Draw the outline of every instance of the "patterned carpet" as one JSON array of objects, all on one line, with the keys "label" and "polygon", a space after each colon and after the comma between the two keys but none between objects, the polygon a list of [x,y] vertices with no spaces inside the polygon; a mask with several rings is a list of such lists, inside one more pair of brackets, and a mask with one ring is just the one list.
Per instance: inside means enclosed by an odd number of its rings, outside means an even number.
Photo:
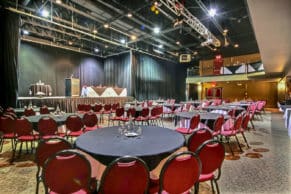
[{"label": "patterned carpet", "polygon": [[[12,165],[9,161],[11,157],[11,146],[10,141],[6,141],[2,152],[0,155],[0,193],[11,194],[30,194],[35,193],[36,180],[35,176],[37,168],[34,162],[34,155],[30,153],[25,153],[25,149],[20,157],[15,160]],[[270,152],[269,148],[264,146],[264,143],[259,139],[265,134],[270,134],[270,130],[266,130],[265,128],[257,128],[256,131],[252,131],[251,133],[246,134],[248,138],[252,135],[249,142],[251,148],[248,149],[243,143],[241,145],[245,153],[240,153],[238,147],[234,141],[231,142],[232,149],[234,150],[234,156],[231,155],[228,146],[225,146],[226,152],[226,160],[223,165],[224,172],[221,173],[228,173],[224,171],[228,171],[228,166],[236,166],[236,162],[239,160],[245,161],[245,158],[254,159],[259,159],[265,156],[263,154]],[[205,194],[212,193],[210,184],[209,182],[200,184],[199,194]],[[223,174],[222,179],[218,182],[222,192],[220,193],[227,193],[222,190],[229,189],[225,179],[230,173],[227,174]],[[171,120],[165,120],[165,127],[174,128],[173,124]],[[161,163],[154,171],[155,174],[159,174],[159,172],[165,160],[164,159]],[[40,193],[44,193],[42,187],[40,187]],[[243,142],[243,138],[239,137],[240,142]],[[100,171],[104,170],[104,165],[101,169]],[[242,193],[240,192],[232,192],[235,193]],[[219,183],[222,181],[223,184]]]}]

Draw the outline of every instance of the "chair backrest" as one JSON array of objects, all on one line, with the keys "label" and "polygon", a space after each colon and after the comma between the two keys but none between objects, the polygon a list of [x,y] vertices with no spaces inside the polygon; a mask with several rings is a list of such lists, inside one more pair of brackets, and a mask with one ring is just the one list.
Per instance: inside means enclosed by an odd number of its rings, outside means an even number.
[{"label": "chair backrest", "polygon": [[242,131],[243,130],[247,130],[248,128],[248,124],[250,120],[250,114],[246,112],[244,115],[241,126]]},{"label": "chair backrest", "polygon": [[71,143],[64,139],[59,137],[53,137],[55,138],[45,139],[41,139],[36,150],[35,155],[35,161],[38,166],[39,167],[43,167],[46,160],[52,155],[58,152],[59,151],[67,149],[71,149],[72,147]]},{"label": "chair backrest", "polygon": [[113,106],[110,108],[114,111],[119,107],[119,103],[115,103],[111,105]]},{"label": "chair backrest", "polygon": [[116,109],[116,116],[118,117],[122,117],[124,114],[124,107],[119,107],[117,108]]},{"label": "chair backrest", "polygon": [[243,116],[242,115],[238,115],[235,120],[233,128],[234,131],[239,131],[241,127],[242,123]]},{"label": "chair backrest", "polygon": [[190,129],[196,129],[198,127],[200,120],[200,115],[198,114],[194,115],[190,120],[189,130]]},{"label": "chair backrest", "polygon": [[42,106],[40,109],[40,114],[49,114],[49,110],[47,106]]},{"label": "chair backrest", "polygon": [[235,116],[235,109],[231,109],[226,113],[232,118],[236,117]]},{"label": "chair backrest", "polygon": [[144,117],[148,117],[149,115],[149,108],[148,107],[144,107],[141,112],[141,116]]},{"label": "chair backrest", "polygon": [[83,129],[84,125],[81,118],[77,115],[71,115],[69,116],[68,116],[65,123],[66,125],[66,129],[72,131],[79,131]]},{"label": "chair backrest", "polygon": [[85,104],[83,105],[84,111],[86,111],[87,112],[91,110],[92,108],[93,107],[89,104]]},{"label": "chair backrest", "polygon": [[167,193],[183,193],[189,190],[199,179],[200,174],[201,170],[201,163],[199,158],[192,152],[186,151],[188,152],[182,152],[171,156],[166,162],[162,168],[160,176],[160,188],[159,186],[160,192],[158,193],[162,193],[164,191]]},{"label": "chair backrest", "polygon": [[125,156],[120,158],[119,158],[112,162],[106,169],[103,174],[101,179],[100,188],[98,193],[105,194],[107,193],[114,194],[126,193],[131,194],[138,194],[147,193],[149,182],[149,171],[144,161],[136,157]]},{"label": "chair backrest", "polygon": [[98,125],[98,119],[95,113],[93,112],[86,112],[84,115],[82,121],[83,119],[83,124],[88,127],[92,127],[96,125]]},{"label": "chair backrest", "polygon": [[6,108],[5,112],[10,112],[15,113],[15,112],[14,108],[10,107]]},{"label": "chair backrest", "polygon": [[15,122],[14,118],[13,118],[10,116],[1,116],[0,119],[0,132],[4,133],[5,134],[14,133],[15,129]]},{"label": "chair backrest", "polygon": [[81,190],[85,193],[91,193],[91,187],[90,189],[91,181],[91,168],[90,163],[83,154],[74,150],[63,150],[49,157],[45,164],[43,168],[42,178],[45,186],[46,193],[50,192],[51,193],[74,193]]},{"label": "chair backrest", "polygon": [[225,151],[224,147],[222,143],[216,140],[208,140],[202,144],[197,150],[195,153],[198,155],[201,161],[202,167],[201,174],[208,174],[220,169],[221,166],[224,160],[225,155]]},{"label": "chair backrest", "polygon": [[127,110],[127,116],[130,117],[128,116],[135,117],[136,113],[136,109],[133,107],[132,107]]},{"label": "chair backrest", "polygon": [[26,108],[24,111],[24,115],[27,116],[34,116],[36,114],[34,110],[31,108]]},{"label": "chair backrest", "polygon": [[206,140],[212,139],[213,135],[212,137],[212,132],[205,128],[201,128],[203,129],[198,129],[193,132],[189,138],[187,142],[187,146],[189,151],[195,152],[199,146],[203,144]]},{"label": "chair backrest", "polygon": [[77,106],[77,110],[80,111],[85,111],[85,108],[84,104],[78,104]]},{"label": "chair backrest", "polygon": [[106,111],[110,111],[112,106],[110,105],[112,104],[105,104],[104,107],[105,112]]},{"label": "chair backrest", "polygon": [[56,122],[53,118],[47,116],[40,118],[40,120],[38,122],[38,132],[39,132],[41,136],[51,135],[55,135],[58,130],[58,126]]},{"label": "chair backrest", "polygon": [[101,111],[103,107],[102,104],[95,104],[93,107],[93,111],[96,112],[100,112]]},{"label": "chair backrest", "polygon": [[213,129],[212,129],[215,134],[215,135],[219,134],[220,130],[221,131],[223,123],[224,123],[224,116],[222,115],[218,117],[215,121],[213,125]]},{"label": "chair backrest", "polygon": [[15,132],[18,137],[28,135],[32,135],[33,131],[33,129],[32,125],[26,118],[22,117],[23,118],[19,118],[15,120]]}]

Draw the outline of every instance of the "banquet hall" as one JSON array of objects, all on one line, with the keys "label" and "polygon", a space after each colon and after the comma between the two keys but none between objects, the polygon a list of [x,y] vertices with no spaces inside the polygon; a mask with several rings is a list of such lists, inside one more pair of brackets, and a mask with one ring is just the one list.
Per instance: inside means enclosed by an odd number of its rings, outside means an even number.
[{"label": "banquet hall", "polygon": [[287,0],[224,0],[107,0],[6,0],[0,2],[0,81],[0,193],[198,193],[255,193],[260,194],[291,193],[290,139],[291,135],[291,46],[289,42],[291,31],[291,2]]}]

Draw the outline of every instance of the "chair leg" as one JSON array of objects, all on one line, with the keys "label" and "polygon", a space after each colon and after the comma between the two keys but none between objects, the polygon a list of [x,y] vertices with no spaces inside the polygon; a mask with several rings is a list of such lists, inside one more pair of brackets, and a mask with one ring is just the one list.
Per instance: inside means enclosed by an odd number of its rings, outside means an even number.
[{"label": "chair leg", "polygon": [[212,193],[215,193],[213,182],[213,180],[211,180],[211,183]]},{"label": "chair leg", "polygon": [[13,163],[14,161],[16,151],[17,147],[17,142],[15,142],[15,149],[12,150],[12,154],[11,161],[9,162]]},{"label": "chair leg", "polygon": [[0,140],[0,153],[1,153],[3,148],[4,140],[2,137]]},{"label": "chair leg", "polygon": [[20,142],[20,146],[18,154],[18,156],[16,157],[20,158],[20,154],[21,156],[23,142]]},{"label": "chair leg", "polygon": [[243,152],[242,148],[241,147],[240,143],[236,135],[235,136],[236,140],[238,145],[241,152]]},{"label": "chair leg", "polygon": [[246,144],[249,149],[250,147],[244,134],[244,132],[241,132],[242,135]]},{"label": "chair leg", "polygon": [[195,192],[193,193],[198,194],[199,192],[199,183],[198,181],[195,185]]},{"label": "chair leg", "polygon": [[226,140],[232,154],[234,157],[234,154],[230,144],[229,137],[226,137]]},{"label": "chair leg", "polygon": [[220,194],[220,191],[218,185],[217,180],[214,179],[214,184],[215,182],[217,194]]}]

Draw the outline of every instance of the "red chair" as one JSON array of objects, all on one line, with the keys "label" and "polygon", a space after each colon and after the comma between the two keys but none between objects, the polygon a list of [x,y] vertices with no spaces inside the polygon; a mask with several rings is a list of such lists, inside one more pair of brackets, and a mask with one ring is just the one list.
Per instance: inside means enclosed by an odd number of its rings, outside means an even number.
[{"label": "red chair", "polygon": [[54,138],[46,139],[42,139],[38,144],[35,155],[35,163],[37,164],[36,181],[36,193],[38,193],[39,189],[39,184],[42,180],[41,174],[45,161],[52,155],[58,152],[59,151],[72,148],[72,146],[69,142],[62,138],[56,137]]},{"label": "red chair", "polygon": [[240,130],[242,122],[242,115],[238,115],[235,119],[234,124],[233,121],[230,119],[224,123],[222,128],[221,135],[223,137],[225,137],[227,143],[231,151],[232,155],[234,155],[233,151],[230,144],[230,137],[232,137],[234,136],[241,152],[243,152],[240,144],[238,139],[236,135],[239,130]]},{"label": "red chair", "polygon": [[114,113],[115,113],[117,108],[121,105],[118,103],[114,103],[113,105],[112,103],[111,112]]},{"label": "red chair", "polygon": [[84,104],[83,107],[84,112],[88,112],[92,110],[92,106],[89,104]]},{"label": "red chair", "polygon": [[[221,173],[221,167],[224,160],[225,154],[225,152],[223,144],[218,141],[214,140],[208,140],[201,145],[196,152],[196,153],[199,157],[201,161],[202,167],[201,173],[199,177],[199,182],[211,181],[211,184],[213,193],[214,193],[214,189],[213,182],[215,183],[217,193],[219,193],[219,189],[218,185],[217,180],[219,180]],[[197,184],[195,189],[198,194],[199,187],[199,184]],[[218,171],[217,175],[215,175],[216,170],[217,171]]]},{"label": "red chair", "polygon": [[101,120],[103,120],[103,116],[106,115],[108,116],[108,121],[111,115],[111,104],[105,104],[103,108],[103,110],[101,116]]},{"label": "red chair", "polygon": [[81,118],[77,115],[69,115],[71,116],[67,117],[65,124],[66,126],[66,137],[68,138],[70,137],[72,142],[72,140],[73,137],[77,137],[84,133],[84,125]]},{"label": "red chair", "polygon": [[174,194],[189,193],[190,189],[198,182],[201,169],[201,163],[199,158],[193,152],[185,151],[187,152],[182,152],[171,156],[166,162],[162,168],[160,176],[158,180],[152,179],[149,193],[169,193]]},{"label": "red chair", "polygon": [[48,107],[46,106],[42,106],[40,109],[40,114],[49,114],[50,113]]},{"label": "red chair", "polygon": [[41,138],[45,139],[54,137],[59,136],[65,136],[62,134],[58,133],[58,126],[56,122],[53,118],[46,116],[40,119],[38,123],[38,131],[40,135],[40,139]]},{"label": "red chair", "polygon": [[201,145],[206,141],[211,139],[213,138],[212,134],[210,130],[206,128],[200,128],[202,129],[197,129],[192,133],[187,142],[187,146],[189,151],[195,152],[198,148]]},{"label": "red chair", "polygon": [[211,130],[212,131],[212,135],[215,137],[219,136],[221,132],[223,124],[224,124],[224,117],[225,116],[221,115],[214,121],[213,126],[214,127],[210,128],[206,125],[204,124],[200,124],[200,126],[198,127],[202,128],[206,128]]},{"label": "red chair", "polygon": [[85,113],[82,120],[83,120],[83,124],[85,125],[84,132],[91,131],[99,128],[98,124],[98,120],[97,115],[93,112],[88,112],[86,113]]},{"label": "red chair", "polygon": [[151,109],[149,118],[149,122],[153,124],[153,125],[157,125],[161,124],[162,128],[163,126],[162,118],[163,112],[163,107],[161,106],[155,106],[155,107]]},{"label": "red chair", "polygon": [[145,124],[149,125],[149,108],[145,107],[143,108],[142,109],[141,113],[135,120],[135,122],[138,122],[142,124],[147,123]]},{"label": "red chair", "polygon": [[244,133],[246,129],[247,131],[248,129],[248,124],[250,120],[250,116],[249,113],[246,112],[243,117],[241,126],[237,132],[239,134],[241,134],[248,148],[249,148],[249,145],[246,138]]},{"label": "red chair", "polygon": [[80,113],[84,113],[85,111],[85,105],[83,104],[78,104],[77,107],[77,112]]},{"label": "red chair", "polygon": [[109,126],[111,121],[112,125],[114,125],[114,122],[117,121],[118,121],[118,126],[120,123],[120,121],[126,121],[124,115],[124,108],[122,107],[118,107],[115,112],[115,116],[110,118],[108,122],[108,126]]},{"label": "red chair", "polygon": [[2,135],[0,137],[0,152],[2,152],[4,141],[6,139],[10,139],[11,141],[11,146],[13,151],[15,148],[15,137],[16,139],[15,130],[15,119],[10,116],[1,116],[0,119],[0,135],[2,132]]},{"label": "red chair", "polygon": [[31,116],[32,116],[36,115],[35,111],[31,108],[26,108],[24,111],[24,116],[28,116],[26,117]]},{"label": "red chair", "polygon": [[30,142],[31,147],[31,151],[33,150],[34,146],[34,142],[39,139],[38,135],[34,134],[32,124],[25,118],[20,118],[15,120],[15,137],[16,135],[15,144],[15,148],[13,151],[12,161],[14,159],[15,153],[17,149],[18,142],[20,142],[20,146],[18,156],[19,158],[22,150],[22,146],[25,141],[26,145],[26,149],[28,153],[28,142]]},{"label": "red chair", "polygon": [[189,127],[182,127],[176,128],[176,131],[180,133],[184,134],[184,135],[193,133],[195,129],[197,129],[200,122],[200,115],[198,114],[196,115],[195,115],[190,119],[190,123]]},{"label": "red chair", "polygon": [[49,159],[45,163],[43,170],[42,177],[46,193],[93,193],[96,188],[96,183],[91,177],[91,167],[89,162],[84,155],[77,151],[73,150],[63,150],[49,157]]},{"label": "red chair", "polygon": [[149,171],[145,163],[140,159],[135,157],[127,156],[119,158],[114,161],[107,167],[102,176],[98,193],[103,194],[119,194],[123,193],[130,194],[137,194],[148,193],[149,177]]}]

